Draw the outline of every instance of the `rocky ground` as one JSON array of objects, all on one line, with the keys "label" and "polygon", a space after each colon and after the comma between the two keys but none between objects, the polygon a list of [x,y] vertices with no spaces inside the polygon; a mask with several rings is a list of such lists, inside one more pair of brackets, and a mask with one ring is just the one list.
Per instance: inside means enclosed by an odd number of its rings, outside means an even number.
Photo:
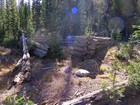
[{"label": "rocky ground", "polygon": [[[46,59],[42,59],[35,57],[31,57],[32,71],[32,77],[30,82],[21,84],[11,88],[10,90],[7,90],[9,83],[12,79],[15,71],[12,72],[13,69],[15,65],[22,55],[22,53],[17,54],[17,52],[12,52],[11,54],[9,49],[0,49],[1,53],[0,54],[0,94],[0,104],[7,96],[18,93],[24,95],[27,97],[35,103],[39,105],[56,105],[62,102],[76,98],[92,92],[101,88],[104,83],[106,83],[109,85],[113,84],[112,83],[112,78],[110,74],[111,68],[111,63],[117,50],[118,50],[117,47],[112,47],[104,51],[98,51],[95,56],[94,59],[99,64],[100,64],[98,72],[94,78],[90,78],[93,76],[76,77],[75,73],[80,67],[79,65],[74,67],[70,66],[72,65],[72,59],[68,58],[64,60],[59,61],[57,60]],[[127,76],[124,69],[117,71],[116,80],[116,82],[120,82],[127,79]],[[124,98],[124,102],[128,103],[131,98],[128,97],[128,101],[125,100]],[[133,105],[140,105],[138,104],[130,104]],[[90,67],[92,65],[86,65]],[[124,104],[127,105],[131,105],[129,104]],[[104,52],[104,56],[102,56],[103,54]],[[94,75],[93,72],[92,75]]]}]

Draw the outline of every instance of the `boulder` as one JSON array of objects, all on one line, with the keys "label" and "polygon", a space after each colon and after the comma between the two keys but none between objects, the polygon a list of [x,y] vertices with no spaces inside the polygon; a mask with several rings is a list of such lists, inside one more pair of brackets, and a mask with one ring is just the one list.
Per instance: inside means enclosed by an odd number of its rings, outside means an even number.
[{"label": "boulder", "polygon": [[79,70],[75,72],[75,75],[78,77],[85,77],[89,76],[90,72],[84,69],[79,69]]}]

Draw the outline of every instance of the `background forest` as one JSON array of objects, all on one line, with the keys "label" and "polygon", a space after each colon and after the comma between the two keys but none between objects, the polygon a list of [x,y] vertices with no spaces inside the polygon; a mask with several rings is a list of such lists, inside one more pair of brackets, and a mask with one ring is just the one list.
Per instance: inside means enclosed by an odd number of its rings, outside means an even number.
[{"label": "background forest", "polygon": [[32,0],[34,1],[29,0],[26,2],[23,0],[18,0],[18,4],[15,0],[0,0],[0,43],[4,45],[6,45],[9,43],[13,42],[13,40],[17,41],[21,35],[22,31],[23,32],[30,37],[34,35],[36,31],[42,29],[46,29],[51,32],[55,31],[55,32],[59,33],[64,39],[68,34],[73,35],[90,35],[107,36],[111,36],[113,32],[121,33],[122,37],[123,40],[127,40],[131,33],[133,32],[132,25],[139,25],[140,23],[140,0],[85,0]]}]

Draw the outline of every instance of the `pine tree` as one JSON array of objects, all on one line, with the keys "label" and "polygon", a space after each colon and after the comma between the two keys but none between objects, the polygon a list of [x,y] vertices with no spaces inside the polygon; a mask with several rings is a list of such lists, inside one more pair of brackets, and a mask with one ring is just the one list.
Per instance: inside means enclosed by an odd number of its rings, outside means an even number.
[{"label": "pine tree", "polygon": [[23,32],[25,32],[26,28],[26,22],[25,11],[25,7],[24,0],[22,0],[20,3],[19,11],[20,23],[20,30],[21,34]]},{"label": "pine tree", "polygon": [[13,30],[12,26],[13,28],[12,24],[13,26],[12,17],[12,13],[11,0],[6,0],[6,22],[5,23],[6,27],[5,34],[5,38],[7,38],[12,39],[13,37],[12,38],[13,33],[12,28]]},{"label": "pine tree", "polygon": [[33,23],[32,12],[30,7],[31,7],[29,2],[27,6],[25,3],[25,8],[27,12],[27,14],[26,21],[27,19],[26,24],[26,31],[27,35],[31,37],[32,33],[34,33],[34,28]]},{"label": "pine tree", "polygon": [[0,6],[0,15],[1,13],[0,18],[0,43],[3,39],[5,34],[5,27],[6,29],[5,24],[6,18],[5,20],[6,16],[6,9],[4,5],[4,0],[1,0],[0,3],[1,3]]},{"label": "pine tree", "polygon": [[40,27],[45,28],[46,18],[46,0],[42,0],[41,6],[40,9],[40,15],[41,13],[40,20]]},{"label": "pine tree", "polygon": [[39,7],[41,7],[40,2],[40,0],[33,0],[32,9],[33,15],[33,19],[36,30],[38,30],[40,27],[40,19],[41,11],[40,13],[41,8]]},{"label": "pine tree", "polygon": [[50,28],[50,31],[55,31],[58,27],[60,24],[59,25],[61,13],[60,10],[61,1],[59,0],[46,0],[46,26],[49,30]]},{"label": "pine tree", "polygon": [[20,24],[19,15],[16,4],[16,0],[11,0],[11,4],[12,18],[12,29],[13,33],[12,31],[14,40],[18,40],[19,36],[18,37],[18,33],[20,26]]}]

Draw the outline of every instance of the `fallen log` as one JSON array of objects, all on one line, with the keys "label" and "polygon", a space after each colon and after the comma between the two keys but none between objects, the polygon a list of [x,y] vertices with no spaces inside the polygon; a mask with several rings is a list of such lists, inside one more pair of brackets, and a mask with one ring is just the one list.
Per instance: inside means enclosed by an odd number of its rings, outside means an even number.
[{"label": "fallen log", "polygon": [[[72,100],[64,102],[62,102],[62,105],[85,105],[91,101],[93,102],[91,103],[95,103],[95,101],[98,101],[99,103],[99,100],[102,100],[104,92],[104,90],[103,89],[99,89],[99,90],[93,92],[85,95]],[[128,84],[128,80],[125,80],[125,81],[118,83],[115,84],[116,89],[121,89],[122,86],[127,86]],[[112,86],[110,86],[106,88],[109,90],[112,89]],[[97,103],[96,103],[96,105],[102,105]],[[106,99],[105,101],[107,101]]]},{"label": "fallen log", "polygon": [[[22,34],[22,38],[23,48],[23,56],[17,63],[14,69],[15,69],[19,68],[17,69],[22,71],[18,71],[20,72],[15,76],[10,85],[8,88],[9,91],[14,85],[23,83],[25,81],[29,81],[30,79],[30,71],[31,73],[30,66],[31,66],[30,63],[30,55],[28,51],[27,43],[27,39],[24,34]],[[14,70],[13,71],[14,73]]]}]

